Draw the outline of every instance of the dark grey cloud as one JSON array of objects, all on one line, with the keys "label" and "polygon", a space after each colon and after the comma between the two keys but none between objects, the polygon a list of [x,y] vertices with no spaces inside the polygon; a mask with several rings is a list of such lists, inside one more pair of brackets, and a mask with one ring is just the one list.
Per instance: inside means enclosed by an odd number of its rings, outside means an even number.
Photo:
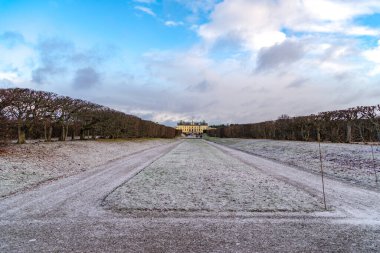
[{"label": "dark grey cloud", "polygon": [[11,48],[17,45],[25,42],[25,40],[22,34],[17,32],[9,31],[3,32],[5,33],[0,34],[0,44],[4,44],[6,47]]},{"label": "dark grey cloud", "polygon": [[48,39],[42,40],[37,44],[36,49],[39,55],[40,60],[40,64],[37,68],[32,71],[32,81],[38,84],[42,84],[49,80],[50,77],[61,74],[65,73],[67,69],[67,61],[70,57],[75,51],[75,47],[71,42],[58,38],[50,38]]},{"label": "dark grey cloud", "polygon": [[[97,87],[96,91],[97,93],[94,101],[100,104],[104,104],[114,108],[124,108],[125,113],[133,111],[133,113],[145,119],[149,119],[163,112],[167,112],[169,114],[184,114],[191,115],[198,117],[199,113],[203,112],[206,108],[216,106],[218,101],[212,100],[207,95],[208,99],[204,99],[205,96],[200,96],[197,92],[196,94],[188,93],[180,93],[171,89],[161,89],[156,86],[152,87],[148,87],[144,85],[132,85],[122,87],[118,86],[117,88],[107,88],[103,86]],[[107,91],[113,95],[106,96]],[[98,91],[104,89],[104,93]]]},{"label": "dark grey cloud", "polygon": [[188,86],[186,90],[193,92],[204,92],[208,91],[212,89],[212,85],[206,80],[204,80],[196,84]]},{"label": "dark grey cloud", "polygon": [[167,126],[176,127],[178,122],[179,121],[167,120],[166,121],[158,122],[159,123]]},{"label": "dark grey cloud", "polygon": [[[108,59],[116,55],[118,49],[111,45],[82,50],[78,50],[75,45],[75,44],[67,40],[60,38],[49,38],[47,39],[40,40],[36,47],[36,49],[39,55],[40,64],[32,71],[32,81],[38,84],[43,84],[48,82],[51,78],[60,76],[61,75],[67,75],[68,72],[74,72],[75,77],[73,82],[76,87],[83,87],[82,81],[87,82],[89,87],[96,83],[92,78],[98,76],[96,69],[104,62]],[[74,81],[78,79],[81,84],[77,85],[78,84]]]},{"label": "dark grey cloud", "polygon": [[42,58],[46,60],[49,59],[54,56],[55,57],[61,57],[65,58],[70,54],[74,52],[75,48],[74,44],[72,42],[65,40],[61,38],[49,38],[40,41],[37,46],[37,49],[40,53]]},{"label": "dark grey cloud", "polygon": [[48,66],[38,68],[33,70],[32,73],[32,81],[38,84],[42,84],[49,80],[49,77],[55,75],[59,74],[63,74],[66,72],[66,68],[62,67],[58,67],[54,65],[46,65]]},{"label": "dark grey cloud", "polygon": [[75,88],[84,89],[91,88],[98,84],[100,80],[100,75],[96,70],[91,67],[86,67],[88,68],[84,68],[78,69],[75,73],[75,75],[72,83]]},{"label": "dark grey cloud", "polygon": [[32,81],[38,84],[43,84],[46,80],[46,75],[50,74],[51,72],[51,70],[46,68],[38,68],[34,70],[33,70],[31,74],[32,74]]},{"label": "dark grey cloud", "polygon": [[307,78],[301,78],[297,79],[293,81],[288,85],[285,87],[290,88],[298,88],[303,86],[308,80]]},{"label": "dark grey cloud", "polygon": [[264,48],[259,51],[258,56],[256,71],[264,71],[274,69],[278,67],[286,64],[290,64],[299,60],[303,57],[305,53],[304,48],[301,43],[290,41],[286,41],[282,43],[268,48]]},{"label": "dark grey cloud", "polygon": [[103,59],[104,58],[98,55],[94,52],[79,52],[72,55],[70,55],[69,61],[70,61],[74,64],[83,64],[94,63],[92,64],[100,63]]},{"label": "dark grey cloud", "polygon": [[84,65],[96,65],[100,64],[113,57],[116,56],[119,49],[115,46],[111,45],[104,45],[106,46],[92,48],[87,50],[79,51],[80,52],[77,51],[71,55],[70,55],[68,60],[73,64]]}]

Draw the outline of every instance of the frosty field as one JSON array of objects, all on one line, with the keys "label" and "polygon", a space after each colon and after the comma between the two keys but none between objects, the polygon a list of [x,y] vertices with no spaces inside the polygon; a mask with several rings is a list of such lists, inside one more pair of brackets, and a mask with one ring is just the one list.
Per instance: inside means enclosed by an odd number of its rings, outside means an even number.
[{"label": "frosty field", "polygon": [[142,140],[124,141],[81,141],[53,142],[49,143],[41,142],[37,142],[21,145],[13,144],[0,152],[0,198],[29,187],[31,187],[43,182],[71,175],[82,172],[110,161],[141,150],[168,143],[174,140]]},{"label": "frosty field", "polygon": [[321,210],[322,206],[319,200],[302,190],[266,175],[234,158],[226,156],[223,152],[200,140],[188,140],[145,169],[139,174],[122,186],[118,188],[106,198],[105,205],[109,208],[128,211],[139,210],[186,211],[257,211],[261,212],[268,211],[310,211]]},{"label": "frosty field", "polygon": [[9,147],[2,155],[2,164],[15,166],[1,175],[20,175],[23,171],[43,173],[54,172],[50,175],[63,175],[57,179],[18,192],[0,199],[0,252],[7,252],[223,252],[380,252],[380,194],[370,189],[340,181],[333,177],[325,178],[326,187],[327,211],[323,207],[320,175],[301,169],[224,146],[198,139],[178,139],[135,142],[92,142],[43,143]]},{"label": "frosty field", "polygon": [[[323,166],[325,174],[331,177],[350,183],[367,187],[374,189],[380,190],[380,182],[376,183],[372,157],[371,145],[349,144],[321,143],[321,147],[323,160]],[[320,173],[320,167],[318,143],[312,142],[282,141],[255,139],[216,138],[209,138],[210,141],[221,144],[256,155],[267,158],[300,168],[304,170],[313,172]],[[375,168],[380,181],[380,146],[373,145],[375,161]]]}]

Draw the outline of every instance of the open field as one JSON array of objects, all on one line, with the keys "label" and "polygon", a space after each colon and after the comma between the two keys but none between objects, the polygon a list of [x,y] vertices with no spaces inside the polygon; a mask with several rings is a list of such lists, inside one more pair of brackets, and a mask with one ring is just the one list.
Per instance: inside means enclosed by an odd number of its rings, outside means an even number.
[{"label": "open field", "polygon": [[75,174],[106,163],[113,160],[141,150],[168,143],[173,142],[173,140],[165,139],[137,139],[129,141],[114,140],[86,141],[46,142],[34,142],[22,145],[13,144],[5,148],[0,152],[0,197],[8,195],[26,188],[31,187],[43,182]]},{"label": "open field", "polygon": [[313,173],[221,145],[200,140],[190,139],[173,141],[137,152],[130,153],[83,172],[44,184],[29,190],[0,199],[0,252],[7,252],[293,252],[380,252],[380,196],[378,192],[343,182],[331,177],[326,179],[327,212],[323,208],[320,176]]},{"label": "open field", "polygon": [[[371,145],[351,144],[321,143],[321,147],[323,160],[323,166],[325,174],[331,177],[350,183],[367,187],[374,189],[380,190],[380,182],[376,183],[371,149]],[[320,165],[318,143],[312,142],[286,141],[281,141],[258,139],[215,138],[207,137],[210,141],[256,155],[277,161],[309,171],[320,174]],[[375,167],[380,181],[380,146],[373,145],[375,161]]]}]

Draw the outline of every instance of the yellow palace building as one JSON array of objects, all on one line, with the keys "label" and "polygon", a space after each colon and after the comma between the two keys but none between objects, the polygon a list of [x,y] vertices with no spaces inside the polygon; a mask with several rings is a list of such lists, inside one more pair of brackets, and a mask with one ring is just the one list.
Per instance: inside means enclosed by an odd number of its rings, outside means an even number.
[{"label": "yellow palace building", "polygon": [[195,122],[193,121],[189,122],[181,121],[177,123],[177,125],[176,129],[182,131],[182,133],[187,134],[202,134],[204,130],[206,130],[209,128],[207,123],[205,121],[199,122]]}]

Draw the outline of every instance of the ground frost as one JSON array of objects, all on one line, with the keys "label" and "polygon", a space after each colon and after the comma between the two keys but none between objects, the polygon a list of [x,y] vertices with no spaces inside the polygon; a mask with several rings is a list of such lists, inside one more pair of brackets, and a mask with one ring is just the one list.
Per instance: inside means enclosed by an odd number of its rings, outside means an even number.
[{"label": "ground frost", "polygon": [[[367,145],[353,144],[327,143],[321,143],[321,147],[322,151],[324,172],[329,176],[350,183],[380,190],[380,183],[376,183],[372,155],[371,146]],[[318,143],[312,142],[286,141],[282,141],[255,139],[216,138],[210,138],[211,141],[266,158],[271,159],[312,172],[320,173],[320,165],[319,158]],[[380,175],[380,146],[374,146],[375,168]]]},{"label": "ground frost", "polygon": [[295,211],[306,211],[321,210],[319,200],[300,189],[268,176],[211,146],[202,140],[187,140],[172,151],[145,169],[139,174],[128,182],[114,191],[105,201],[107,207],[125,210],[176,210],[199,211]]},{"label": "ground frost", "polygon": [[45,181],[56,179],[78,173],[106,163],[113,160],[141,150],[168,143],[174,141],[165,139],[147,140],[137,140],[130,141],[78,141],[56,142],[47,143],[43,142],[38,142],[21,145],[13,144],[3,149],[0,153],[0,197],[6,196],[29,187],[31,187]]}]

